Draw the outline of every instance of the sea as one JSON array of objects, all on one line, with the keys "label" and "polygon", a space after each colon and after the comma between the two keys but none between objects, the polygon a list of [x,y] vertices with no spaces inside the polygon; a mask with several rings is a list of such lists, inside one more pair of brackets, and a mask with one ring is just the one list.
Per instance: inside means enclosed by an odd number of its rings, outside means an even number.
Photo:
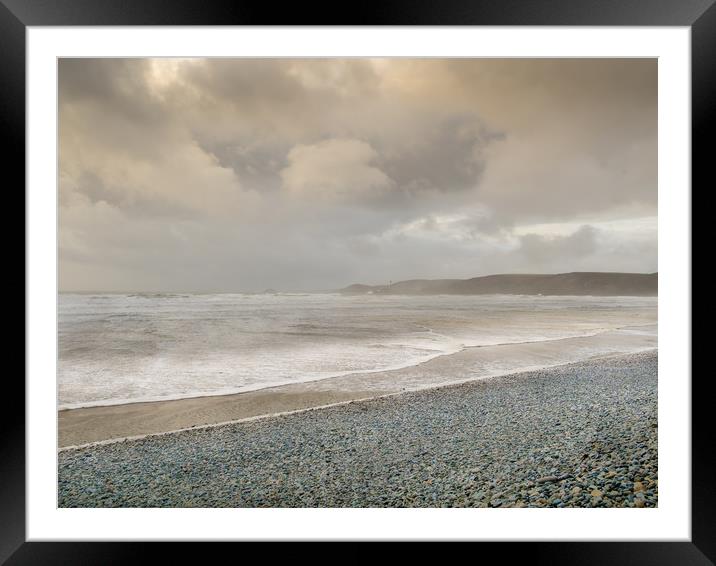
[{"label": "sea", "polygon": [[[110,294],[62,294],[58,298],[58,409],[237,393],[297,383],[324,381],[341,376],[343,384],[355,379],[370,388],[372,375],[381,376],[381,383],[403,379],[407,368],[424,368],[402,388],[418,388],[467,379],[474,379],[611,354],[656,348],[657,341],[657,297],[593,297],[493,295],[455,296],[345,295],[322,293],[232,294],[181,294],[159,293]],[[440,357],[450,364],[432,363]]]}]

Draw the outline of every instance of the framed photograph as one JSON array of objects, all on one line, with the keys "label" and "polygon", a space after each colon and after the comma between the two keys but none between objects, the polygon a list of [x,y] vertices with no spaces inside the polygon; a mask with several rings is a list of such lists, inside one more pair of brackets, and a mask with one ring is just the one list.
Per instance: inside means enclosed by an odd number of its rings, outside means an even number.
[{"label": "framed photograph", "polygon": [[[704,135],[712,123],[716,13],[712,0],[681,2],[534,2],[516,5],[450,2],[430,9],[387,2],[371,10],[361,4],[352,22],[316,7],[277,14],[251,3],[67,1],[47,3],[4,0],[0,8],[1,113],[15,185],[26,186],[26,383],[11,382],[2,452],[2,530],[0,558],[9,564],[150,561],[147,541],[476,541],[509,544],[513,556],[542,563],[712,564],[716,556],[708,394],[691,373],[691,184],[706,176]],[[181,555],[205,561],[213,550],[182,545]]]}]

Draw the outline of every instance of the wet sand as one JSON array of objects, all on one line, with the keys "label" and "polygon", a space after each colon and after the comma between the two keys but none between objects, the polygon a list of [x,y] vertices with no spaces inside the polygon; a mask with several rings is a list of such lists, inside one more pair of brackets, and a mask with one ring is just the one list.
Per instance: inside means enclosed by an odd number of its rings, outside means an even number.
[{"label": "wet sand", "polygon": [[201,397],[185,399],[65,410],[58,413],[60,447],[79,445],[111,439],[146,435],[234,421],[273,414],[302,410],[349,401],[374,397],[392,391],[308,391],[301,383],[297,385],[224,396]]},{"label": "wet sand", "polygon": [[58,444],[60,448],[116,439],[168,432],[296,411],[376,397],[429,387],[463,382],[579,361],[598,355],[611,355],[654,348],[658,345],[655,326],[611,331],[594,336],[521,344],[508,344],[470,348],[457,353],[436,358],[422,364],[397,370],[332,378],[314,382],[300,383],[235,394],[64,410],[58,412]]}]

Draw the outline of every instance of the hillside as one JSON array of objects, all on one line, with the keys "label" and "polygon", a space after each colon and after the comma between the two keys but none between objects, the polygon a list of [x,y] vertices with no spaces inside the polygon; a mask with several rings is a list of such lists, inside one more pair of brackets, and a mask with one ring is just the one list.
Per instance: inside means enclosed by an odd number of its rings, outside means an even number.
[{"label": "hillside", "polygon": [[658,292],[658,273],[644,274],[632,273],[580,272],[558,274],[505,274],[463,279],[438,279],[434,280],[422,279],[400,281],[390,285],[376,286],[354,284],[337,291],[343,294],[402,294],[409,295],[454,294],[466,295],[481,294],[566,295],[587,295],[610,296],[626,295],[641,296],[656,296]]}]

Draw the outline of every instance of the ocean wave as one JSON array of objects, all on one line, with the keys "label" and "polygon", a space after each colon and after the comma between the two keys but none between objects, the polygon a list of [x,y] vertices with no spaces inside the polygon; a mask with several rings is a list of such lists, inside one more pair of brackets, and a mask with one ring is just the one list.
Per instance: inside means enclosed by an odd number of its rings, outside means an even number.
[{"label": "ocean wave", "polygon": [[523,343],[528,344],[592,335],[622,327],[656,322],[656,300],[566,299],[470,297],[383,297],[379,299],[354,301],[331,295],[314,295],[291,298],[240,295],[191,295],[175,301],[166,299],[177,294],[143,294],[141,298],[113,294],[99,302],[88,296],[61,296],[59,304],[59,406],[63,408],[225,394],[262,389],[290,383],[320,381],[337,377],[368,375],[415,367],[437,358],[474,348]]}]

